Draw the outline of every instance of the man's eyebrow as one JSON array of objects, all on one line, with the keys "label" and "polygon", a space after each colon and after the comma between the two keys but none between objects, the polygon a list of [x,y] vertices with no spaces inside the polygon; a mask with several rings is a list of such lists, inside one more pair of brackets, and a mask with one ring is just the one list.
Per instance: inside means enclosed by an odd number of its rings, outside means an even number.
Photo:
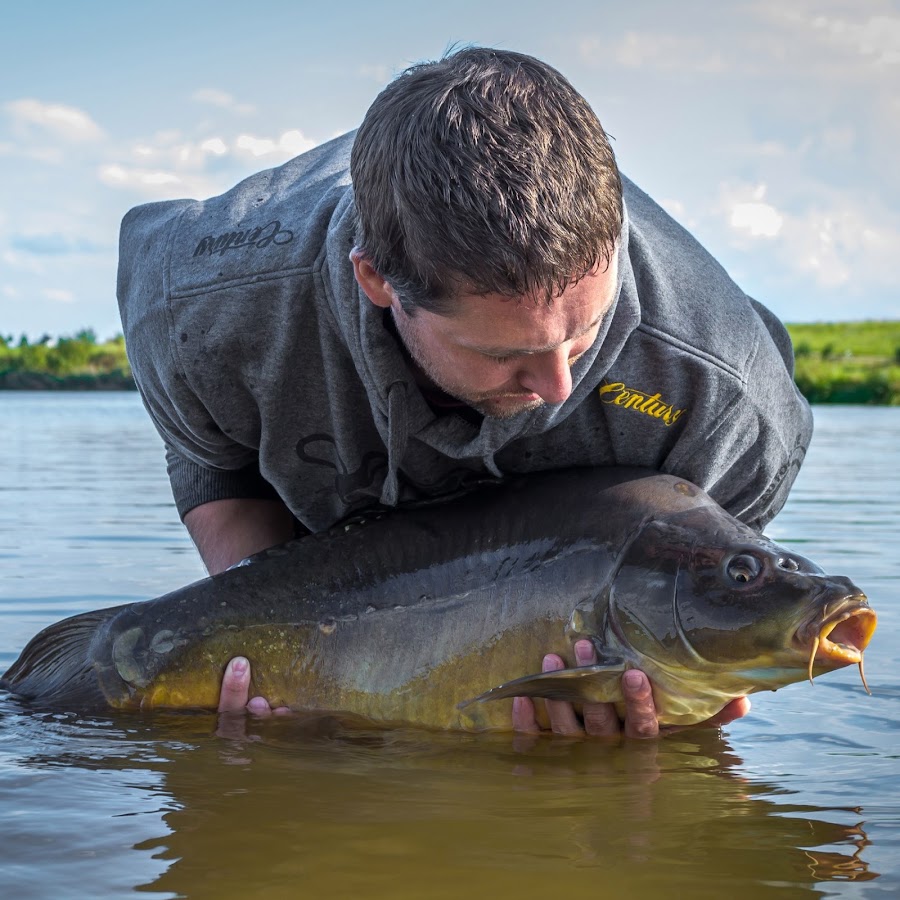
[{"label": "man's eyebrow", "polygon": [[[484,355],[501,357],[506,356],[521,356],[534,355],[554,350],[563,342],[539,348],[513,348],[497,346],[492,347],[482,346],[469,346],[469,349]],[[595,328],[605,317],[607,309],[578,333],[565,340],[575,340]]]}]

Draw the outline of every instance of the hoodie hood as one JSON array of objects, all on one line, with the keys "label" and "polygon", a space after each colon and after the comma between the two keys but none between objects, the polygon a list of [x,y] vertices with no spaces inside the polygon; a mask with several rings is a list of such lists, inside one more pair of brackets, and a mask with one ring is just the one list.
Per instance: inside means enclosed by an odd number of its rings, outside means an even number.
[{"label": "hoodie hood", "polygon": [[388,471],[381,497],[383,504],[395,505],[399,495],[398,471],[410,440],[418,440],[444,455],[457,460],[480,459],[487,471],[499,478],[505,474],[496,463],[496,454],[515,439],[545,433],[565,420],[600,382],[640,322],[640,311],[629,254],[629,227],[627,209],[623,210],[623,227],[617,250],[618,271],[616,296],[592,346],[572,367],[573,391],[563,403],[543,406],[508,419],[485,417],[477,425],[458,416],[437,416],[424,398],[397,338],[384,325],[384,311],[371,302],[356,282],[349,256],[354,244],[356,217],[353,194],[350,188],[335,209],[325,250],[323,276],[329,305],[368,394],[376,427],[388,450]]}]

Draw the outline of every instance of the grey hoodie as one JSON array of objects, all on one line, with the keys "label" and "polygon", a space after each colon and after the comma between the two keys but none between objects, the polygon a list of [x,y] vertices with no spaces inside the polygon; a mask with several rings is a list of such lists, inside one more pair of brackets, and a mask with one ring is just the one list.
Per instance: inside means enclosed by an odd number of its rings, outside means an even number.
[{"label": "grey hoodie", "polygon": [[242,182],[226,194],[204,201],[180,200],[139,206],[126,215],[121,232],[118,297],[129,356],[145,405],[166,445],[170,479],[181,516],[199,504],[223,498],[280,497],[304,526],[316,532],[363,507],[449,492],[481,479],[575,465],[639,465],[677,474],[699,484],[730,512],[759,530],[781,509],[812,435],[811,412],[792,381],[793,360],[789,338],[775,316],[743,293],[705,250],[637,187],[623,178],[626,216],[618,252],[619,292],[593,346],[572,366],[573,390],[568,400],[505,420],[437,413],[423,396],[396,336],[356,283],[348,257],[354,242],[355,214],[348,166],[352,133]]}]

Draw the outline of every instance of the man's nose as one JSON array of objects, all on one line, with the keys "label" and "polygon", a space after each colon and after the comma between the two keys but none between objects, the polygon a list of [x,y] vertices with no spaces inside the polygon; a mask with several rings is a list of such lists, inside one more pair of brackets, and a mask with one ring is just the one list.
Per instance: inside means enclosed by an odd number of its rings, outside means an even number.
[{"label": "man's nose", "polygon": [[572,380],[567,347],[559,347],[553,350],[527,357],[519,376],[519,381],[523,388],[536,394],[549,404],[561,403],[569,397],[572,391]]}]

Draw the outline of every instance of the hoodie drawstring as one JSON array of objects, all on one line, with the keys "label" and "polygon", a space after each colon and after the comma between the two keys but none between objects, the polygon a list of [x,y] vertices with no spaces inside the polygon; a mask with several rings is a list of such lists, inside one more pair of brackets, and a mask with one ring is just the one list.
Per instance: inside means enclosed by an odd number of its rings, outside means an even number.
[{"label": "hoodie drawstring", "polygon": [[397,381],[391,384],[388,390],[388,439],[387,443],[388,455],[388,471],[384,482],[380,499],[381,503],[388,506],[395,506],[399,499],[399,488],[398,471],[407,447],[409,432],[408,409],[404,382]]}]

